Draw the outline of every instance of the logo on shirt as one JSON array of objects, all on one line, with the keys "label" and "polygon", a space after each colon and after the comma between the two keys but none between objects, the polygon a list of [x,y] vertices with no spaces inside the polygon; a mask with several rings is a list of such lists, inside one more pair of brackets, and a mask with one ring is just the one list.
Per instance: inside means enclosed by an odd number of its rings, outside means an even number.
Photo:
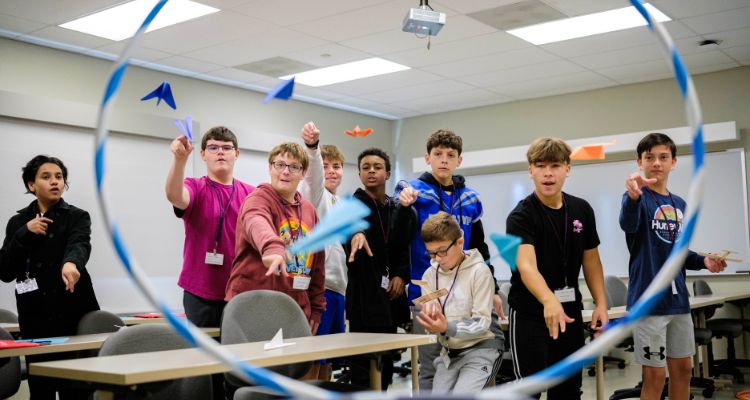
[{"label": "logo on shirt", "polygon": [[[286,247],[296,240],[299,240],[308,234],[310,230],[306,225],[301,223],[297,218],[289,218],[282,221],[279,231],[280,236]],[[286,270],[289,275],[310,275],[312,259],[312,253],[305,253],[294,255],[287,255],[286,260]]]},{"label": "logo on shirt", "polygon": [[673,243],[678,239],[682,229],[682,225],[683,215],[681,210],[675,208],[671,205],[662,205],[656,208],[651,224],[651,228],[659,239],[667,243]]},{"label": "logo on shirt", "polygon": [[573,221],[573,232],[577,233],[581,233],[583,230],[583,224],[577,219]]}]

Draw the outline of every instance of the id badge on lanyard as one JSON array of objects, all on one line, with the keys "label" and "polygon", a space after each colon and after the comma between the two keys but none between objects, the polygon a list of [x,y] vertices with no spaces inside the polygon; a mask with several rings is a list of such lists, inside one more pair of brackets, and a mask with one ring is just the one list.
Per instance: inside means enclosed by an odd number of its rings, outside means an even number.
[{"label": "id badge on lanyard", "polygon": [[38,290],[38,285],[35,278],[29,278],[27,273],[26,279],[22,281],[16,281],[16,290],[18,294],[22,294],[32,292]]},{"label": "id badge on lanyard", "polygon": [[560,303],[572,302],[575,301],[575,292],[574,288],[567,287],[563,287],[565,288],[555,290],[554,293],[556,297]]}]

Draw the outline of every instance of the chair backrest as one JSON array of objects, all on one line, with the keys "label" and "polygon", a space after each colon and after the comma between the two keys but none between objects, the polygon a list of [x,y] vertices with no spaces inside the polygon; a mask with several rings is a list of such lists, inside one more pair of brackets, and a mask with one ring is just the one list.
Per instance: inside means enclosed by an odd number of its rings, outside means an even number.
[{"label": "chair backrest", "polygon": [[[121,329],[107,338],[100,349],[99,356],[117,355],[189,348],[192,347],[168,325],[160,323],[155,323],[131,326]],[[180,399],[210,399],[212,395],[212,382],[210,376],[201,376],[199,377],[182,379],[145,385],[139,385],[147,394],[139,393],[139,397],[156,400],[157,399],[171,400]]]},{"label": "chair backrest", "polygon": [[[309,324],[300,306],[289,296],[281,292],[268,290],[252,290],[233,297],[225,307],[222,318],[221,333],[221,344],[232,344],[271,340],[281,327],[285,339],[289,338],[311,336]],[[276,372],[294,378],[298,378],[304,375],[310,368],[312,364],[307,362],[269,368]],[[229,382],[237,386],[247,385],[230,374],[225,375]]]},{"label": "chair backrest", "polygon": [[102,333],[113,332],[117,332],[124,324],[121,318],[110,312],[102,310],[95,310],[86,314],[80,319],[77,330],[78,335]]},{"label": "chair backrest", "polygon": [[606,299],[608,307],[618,307],[627,305],[627,287],[621,279],[615,276],[605,276],[605,287]]},{"label": "chair backrest", "polygon": [[0,309],[0,322],[5,323],[16,323],[18,322],[18,318],[16,314],[11,311],[4,309]]},{"label": "chair backrest", "polygon": [[501,290],[498,293],[502,301],[504,314],[507,316],[509,315],[509,309],[508,298],[507,293],[506,293]]},{"label": "chair backrest", "polygon": [[[4,399],[13,396],[19,389],[21,382],[21,366],[19,357],[10,357],[8,358],[0,358],[0,398]],[[12,335],[0,327],[0,339],[5,340],[13,340]]]},{"label": "chair backrest", "polygon": [[693,291],[695,296],[699,296],[712,295],[713,293],[710,287],[706,281],[698,279],[693,282]]},{"label": "chair backrest", "polygon": [[511,287],[511,283],[509,282],[504,282],[499,285],[499,291],[505,293],[506,297],[510,294],[509,293]]}]

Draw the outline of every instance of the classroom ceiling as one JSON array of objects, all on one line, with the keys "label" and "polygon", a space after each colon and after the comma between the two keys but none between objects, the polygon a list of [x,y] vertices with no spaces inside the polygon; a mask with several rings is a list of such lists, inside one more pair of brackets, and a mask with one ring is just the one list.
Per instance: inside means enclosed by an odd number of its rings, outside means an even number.
[{"label": "classroom ceiling", "polygon": [[[426,40],[401,31],[402,20],[410,7],[418,6],[419,0],[196,0],[218,8],[220,12],[146,34],[133,57],[146,62],[145,66],[243,87],[267,90],[279,82],[276,78],[243,70],[249,64],[278,57],[317,67],[327,66],[377,56],[412,67],[407,71],[317,88],[296,85],[295,98],[364,112],[389,118],[401,118],[667,78],[672,75],[652,35],[643,27],[538,46],[531,44],[484,23],[493,16],[491,9],[516,3],[520,0],[446,0],[429,2],[435,10],[447,13],[447,23],[428,49]],[[653,0],[654,5],[674,20],[666,24],[691,73],[703,73],[750,65],[750,0]],[[116,5],[124,0],[1,0],[0,5],[0,36],[96,55],[120,53],[124,44],[57,27],[60,23]],[[569,17],[630,5],[626,0],[526,0]],[[699,46],[707,38],[721,41],[718,46]]]}]

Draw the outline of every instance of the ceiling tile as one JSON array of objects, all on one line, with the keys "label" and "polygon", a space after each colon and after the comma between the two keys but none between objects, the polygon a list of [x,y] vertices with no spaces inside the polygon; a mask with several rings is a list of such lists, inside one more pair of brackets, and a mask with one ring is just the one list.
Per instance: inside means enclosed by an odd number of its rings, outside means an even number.
[{"label": "ceiling tile", "polygon": [[532,48],[531,44],[504,32],[497,32],[491,34],[478,36],[459,41],[444,43],[437,43],[433,41],[432,49],[421,48],[388,54],[384,56],[390,60],[414,67],[418,67],[441,64],[505,51],[524,48]]},{"label": "ceiling tile", "polygon": [[726,54],[735,60],[745,65],[750,64],[750,46],[739,46],[723,50]]},{"label": "ceiling tile", "polygon": [[702,34],[707,34],[722,31],[750,27],[750,6],[738,9],[700,16],[689,18],[682,20],[683,23],[697,33]]},{"label": "ceiling tile", "polygon": [[[155,61],[175,55],[169,53],[153,49],[143,46],[138,46],[132,50],[131,56],[133,59],[137,59],[145,61]],[[116,55],[121,54],[127,44],[127,40],[122,42],[117,42],[96,48],[96,50]]]},{"label": "ceiling tile", "polygon": [[85,48],[97,48],[114,42],[110,40],[55,26],[48,26],[48,27],[35,31],[29,34],[31,36],[50,40],[62,43]]},{"label": "ceiling tile", "polygon": [[29,33],[42,28],[46,26],[45,24],[20,17],[17,17],[4,14],[0,14],[0,29],[11,31],[16,33],[21,34]]},{"label": "ceiling tile", "polygon": [[225,43],[186,53],[190,57],[231,67],[275,56],[289,52],[322,45],[327,42],[284,28],[278,28]]},{"label": "ceiling tile", "polygon": [[209,75],[215,76],[221,78],[232,80],[245,83],[253,83],[264,80],[269,78],[266,76],[250,72],[233,68],[222,68],[224,69],[215,70],[210,72]]},{"label": "ceiling tile", "polygon": [[438,96],[452,95],[454,93],[474,89],[472,86],[462,83],[450,80],[442,80],[440,81],[430,82],[397,88],[389,90],[371,93],[362,95],[362,98],[378,102],[391,103],[393,99],[408,100],[416,98]]},{"label": "ceiling tile", "polygon": [[505,97],[500,96],[496,93],[481,89],[475,88],[470,90],[461,92],[453,93],[447,98],[440,96],[428,96],[407,100],[400,100],[389,104],[393,106],[409,108],[424,111],[428,111],[435,107],[442,107],[446,105],[453,105],[459,109],[463,103],[471,102],[492,101],[504,101]]},{"label": "ceiling tile", "polygon": [[540,63],[517,68],[462,77],[457,80],[471,84],[478,87],[487,87],[515,83],[519,82],[570,74],[578,72],[584,72],[583,68],[567,60],[558,60],[553,62]]},{"label": "ceiling tile", "polygon": [[590,69],[596,69],[629,64],[660,59],[663,57],[660,47],[655,44],[642,46],[632,47],[624,49],[572,58],[570,59],[575,63]]},{"label": "ceiling tile", "polygon": [[176,68],[187,71],[191,71],[199,74],[222,69],[222,66],[216,64],[181,56],[174,56],[159,60],[154,64],[164,65],[169,67]]},{"label": "ceiling tile", "polygon": [[325,100],[336,101],[345,96],[341,93],[318,87],[312,87],[301,85],[295,85],[294,92],[295,96],[299,95]]},{"label": "ceiling tile", "polygon": [[384,75],[376,76],[359,80],[345,82],[327,86],[325,88],[351,96],[358,97],[364,94],[369,93],[397,88],[409,85],[414,85],[427,82],[438,81],[443,79],[436,75],[413,69],[411,69]]},{"label": "ceiling tile", "polygon": [[708,51],[699,53],[682,55],[684,63],[690,71],[691,73],[695,73],[691,70],[712,65],[736,63],[736,62],[721,51],[717,50]]},{"label": "ceiling tile", "polygon": [[463,15],[452,16],[447,17],[445,26],[441,29],[437,36],[432,39],[436,42],[444,43],[460,39],[497,32],[497,30],[489,26]]},{"label": "ceiling tile", "polygon": [[267,22],[230,11],[222,11],[147,33],[143,38],[142,42],[144,46],[176,54],[181,54],[213,45],[229,42],[236,39],[245,38],[250,41],[253,34],[266,31],[276,27]]},{"label": "ceiling tile", "polygon": [[[280,26],[293,26],[308,21],[320,19],[379,4],[389,2],[385,0],[331,0],[321,1],[299,0],[270,1],[265,0],[253,0],[232,8],[236,11],[252,17],[262,19]],[[373,18],[358,19],[358,22],[369,21]],[[406,15],[405,7],[402,14]],[[375,11],[370,11],[371,15]]]},{"label": "ceiling tile", "polygon": [[494,91],[510,97],[519,98],[529,98],[574,92],[616,85],[617,83],[600,75],[589,71],[585,71],[572,74],[552,77],[523,82],[492,87],[490,89]]},{"label": "ceiling tile", "polygon": [[626,82],[643,81],[638,79],[642,77],[658,77],[656,78],[650,78],[645,80],[662,79],[671,76],[671,71],[666,61],[658,60],[644,62],[599,69],[598,68],[597,72],[618,82],[624,83]]},{"label": "ceiling tile", "polygon": [[551,54],[537,47],[530,47],[521,49],[487,55],[482,57],[477,57],[465,60],[425,67],[423,69],[443,76],[456,77],[461,77],[510,69],[522,66],[531,66],[543,63],[559,60],[557,56]]},{"label": "ceiling tile", "polygon": [[311,21],[295,24],[294,29],[309,35],[331,41],[337,42],[388,30],[401,28],[402,21],[408,10],[407,2],[401,1],[390,1],[371,7],[361,8],[329,16]]},{"label": "ceiling tile", "polygon": [[541,0],[544,2],[569,16],[577,16],[615,9],[626,7],[630,5],[627,1],[621,0],[598,0],[594,1],[588,0]]},{"label": "ceiling tile", "polygon": [[730,62],[732,63],[720,64],[710,64],[697,67],[691,68],[691,72],[693,75],[697,74],[701,74],[719,71],[735,68],[741,66],[742,64],[735,61]]},{"label": "ceiling tile", "polygon": [[680,19],[719,12],[748,6],[747,0],[653,0],[650,2],[673,19]]},{"label": "ceiling tile", "polygon": [[68,0],[60,1],[2,0],[0,3],[0,14],[4,14],[16,16],[35,21],[56,25],[90,14],[109,8],[122,2],[122,0]]},{"label": "ceiling tile", "polygon": [[[555,54],[568,58],[617,50],[642,45],[652,44],[656,42],[652,33],[644,26],[635,28],[575,39],[543,45],[541,47]],[[694,32],[687,28],[678,21],[673,21],[665,24],[666,27],[673,39],[696,36]]]},{"label": "ceiling tile", "polygon": [[[341,45],[372,54],[380,56],[389,53],[397,52],[409,49],[426,48],[428,40],[416,38],[413,34],[401,31],[399,28],[390,30],[339,42]],[[437,43],[437,39],[434,39],[432,44]]]},{"label": "ceiling tile", "polygon": [[305,49],[289,52],[282,56],[318,67],[323,67],[361,60],[372,57],[368,54],[337,44],[326,44],[326,45]]},{"label": "ceiling tile", "polygon": [[729,48],[737,46],[742,46],[750,44],[750,28],[745,28],[741,29],[733,30],[719,32],[703,36],[706,38],[715,39],[721,40],[720,48]]},{"label": "ceiling tile", "polygon": [[[493,8],[518,2],[519,0],[472,0],[450,1],[444,0],[445,4],[449,4],[450,8],[460,13],[465,14],[473,13],[474,12]],[[437,7],[436,10],[441,11]]]}]

